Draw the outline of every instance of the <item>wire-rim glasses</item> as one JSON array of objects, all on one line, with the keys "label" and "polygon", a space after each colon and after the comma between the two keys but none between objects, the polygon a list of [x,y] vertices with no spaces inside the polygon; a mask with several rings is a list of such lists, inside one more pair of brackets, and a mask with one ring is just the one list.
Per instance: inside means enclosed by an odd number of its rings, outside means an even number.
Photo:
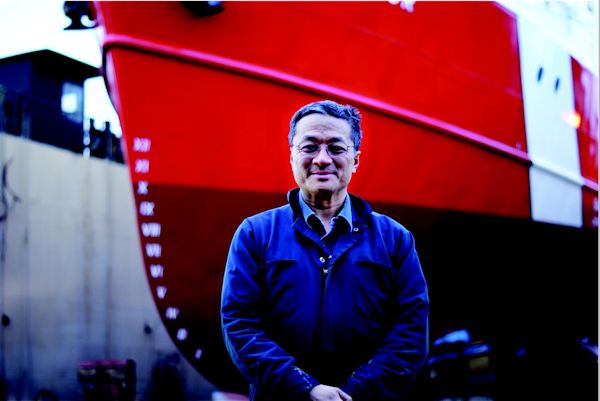
[{"label": "wire-rim glasses", "polygon": [[343,157],[349,152],[352,147],[350,146],[345,146],[340,143],[334,143],[324,144],[320,145],[315,143],[303,143],[305,144],[296,145],[295,147],[302,155],[313,157],[319,154],[322,146],[326,146],[325,147],[327,154],[331,157]]}]

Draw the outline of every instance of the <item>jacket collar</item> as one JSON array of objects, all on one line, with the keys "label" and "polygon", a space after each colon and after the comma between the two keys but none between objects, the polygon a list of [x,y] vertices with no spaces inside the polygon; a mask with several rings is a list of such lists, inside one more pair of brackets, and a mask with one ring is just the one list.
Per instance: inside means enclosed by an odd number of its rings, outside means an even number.
[{"label": "jacket collar", "polygon": [[[352,209],[353,220],[352,225],[355,226],[364,226],[368,223],[372,210],[371,206],[365,201],[357,196],[349,193]],[[299,202],[299,194],[300,188],[294,188],[288,192],[287,197],[291,208],[294,214],[294,220],[299,217],[303,219],[303,214]]]}]

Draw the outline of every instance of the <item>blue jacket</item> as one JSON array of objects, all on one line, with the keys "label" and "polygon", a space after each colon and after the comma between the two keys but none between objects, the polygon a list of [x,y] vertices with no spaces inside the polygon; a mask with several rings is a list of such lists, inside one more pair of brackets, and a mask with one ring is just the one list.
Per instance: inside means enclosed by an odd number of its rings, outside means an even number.
[{"label": "blue jacket", "polygon": [[340,387],[352,396],[354,401],[373,400],[400,400],[425,362],[428,350],[428,325],[429,303],[426,284],[415,248],[412,234],[391,218],[373,211],[365,201],[352,195],[353,229],[341,234],[333,254],[328,255],[321,239],[304,221],[298,203],[298,188],[288,194],[289,204],[245,219],[234,234],[227,261],[222,291],[221,313],[224,338],[229,353],[233,361],[250,383],[250,398],[255,401],[272,400],[309,400],[308,392],[319,383]]}]

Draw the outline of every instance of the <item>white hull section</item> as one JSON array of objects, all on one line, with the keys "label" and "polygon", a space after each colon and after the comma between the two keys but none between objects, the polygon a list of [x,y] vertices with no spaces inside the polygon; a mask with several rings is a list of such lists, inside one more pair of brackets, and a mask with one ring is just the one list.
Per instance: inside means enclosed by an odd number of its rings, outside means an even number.
[{"label": "white hull section", "polygon": [[528,21],[518,17],[519,44],[521,67],[521,74],[527,142],[527,150],[532,162],[529,174],[530,180],[531,208],[532,219],[536,221],[577,227],[581,227],[583,223],[582,187],[577,136],[575,108],[571,59],[570,54],[550,41]]}]

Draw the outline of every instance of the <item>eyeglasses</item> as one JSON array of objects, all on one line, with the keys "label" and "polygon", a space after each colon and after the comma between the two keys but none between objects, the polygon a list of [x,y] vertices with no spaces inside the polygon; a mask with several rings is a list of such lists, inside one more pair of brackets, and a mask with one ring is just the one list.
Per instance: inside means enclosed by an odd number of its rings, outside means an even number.
[{"label": "eyeglasses", "polygon": [[313,157],[319,154],[321,146],[325,146],[326,151],[330,157],[340,157],[344,156],[348,153],[352,146],[344,146],[338,143],[332,143],[320,145],[313,143],[306,143],[308,144],[297,145],[296,148],[299,152],[307,156]]}]

